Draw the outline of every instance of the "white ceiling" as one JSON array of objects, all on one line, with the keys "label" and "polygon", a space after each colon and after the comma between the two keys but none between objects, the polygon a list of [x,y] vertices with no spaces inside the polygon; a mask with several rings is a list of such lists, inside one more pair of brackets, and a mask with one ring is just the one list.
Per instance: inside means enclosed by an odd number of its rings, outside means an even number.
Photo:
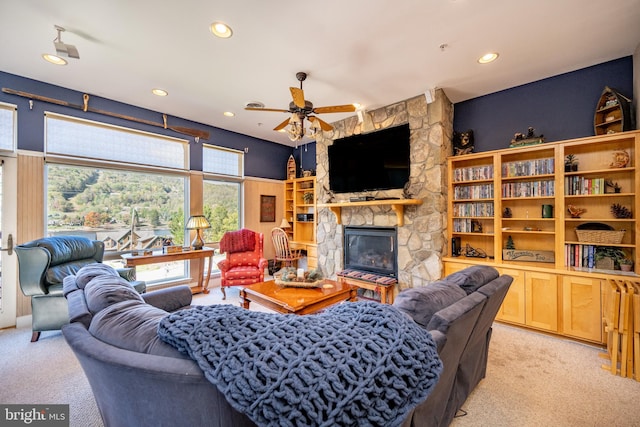
[{"label": "white ceiling", "polygon": [[[280,0],[133,0],[2,0],[0,7],[0,70],[248,135],[292,146],[286,135],[271,130],[287,117],[284,113],[243,111],[246,102],[260,101],[270,108],[286,109],[291,99],[289,86],[300,86],[294,75],[300,70],[310,74],[304,85],[305,97],[317,107],[358,102],[370,110],[418,95],[431,88],[441,88],[454,103],[633,54],[640,41],[640,0],[332,0],[296,2]],[[55,24],[67,28],[61,40],[77,47],[81,58],[63,67],[46,63],[40,55],[54,52]],[[229,39],[215,38],[208,27],[216,19],[231,25],[235,34]],[[476,58],[489,51],[500,52],[499,60],[487,65],[479,65]],[[323,114],[320,118],[331,123],[350,114]],[[150,94],[153,87],[166,89],[170,96],[162,98]],[[235,118],[223,117],[223,111],[234,111]]]}]

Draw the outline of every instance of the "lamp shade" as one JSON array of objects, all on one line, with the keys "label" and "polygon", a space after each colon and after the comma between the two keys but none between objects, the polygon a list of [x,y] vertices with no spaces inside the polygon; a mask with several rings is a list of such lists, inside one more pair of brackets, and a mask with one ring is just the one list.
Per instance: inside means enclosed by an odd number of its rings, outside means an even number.
[{"label": "lamp shade", "polygon": [[289,222],[284,218],[283,218],[280,225],[280,228],[284,229],[289,228],[291,228],[291,226]]},{"label": "lamp shade", "polygon": [[210,223],[208,221],[204,215],[192,215],[188,220],[185,228],[188,229],[206,229],[211,227]]}]

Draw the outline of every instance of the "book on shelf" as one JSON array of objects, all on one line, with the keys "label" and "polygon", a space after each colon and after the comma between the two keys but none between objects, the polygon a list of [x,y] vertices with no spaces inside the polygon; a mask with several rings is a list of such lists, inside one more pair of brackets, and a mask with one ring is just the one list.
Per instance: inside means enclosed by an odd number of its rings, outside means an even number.
[{"label": "book on shelf", "polygon": [[546,158],[544,159],[538,159],[526,161],[506,162],[502,164],[502,173],[503,177],[516,177],[540,175],[554,174],[554,158]]},{"label": "book on shelf", "polygon": [[576,267],[595,268],[595,253],[596,245],[569,244],[565,244],[565,267]]}]

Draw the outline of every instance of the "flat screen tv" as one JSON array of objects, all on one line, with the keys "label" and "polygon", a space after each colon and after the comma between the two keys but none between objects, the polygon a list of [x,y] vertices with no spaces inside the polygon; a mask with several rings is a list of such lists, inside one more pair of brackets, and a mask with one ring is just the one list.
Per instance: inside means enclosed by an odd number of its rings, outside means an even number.
[{"label": "flat screen tv", "polygon": [[410,171],[410,134],[409,125],[405,124],[373,132],[337,139],[328,149],[329,175],[329,188],[335,193],[352,193],[381,190],[396,189],[402,189],[409,179]]}]

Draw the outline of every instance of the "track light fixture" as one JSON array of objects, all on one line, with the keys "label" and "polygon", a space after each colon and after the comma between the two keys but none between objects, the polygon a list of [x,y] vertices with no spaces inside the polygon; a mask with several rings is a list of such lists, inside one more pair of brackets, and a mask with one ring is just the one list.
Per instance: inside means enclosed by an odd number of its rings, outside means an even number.
[{"label": "track light fixture", "polygon": [[61,37],[61,33],[65,31],[65,28],[61,27],[55,24],[54,27],[57,31],[57,37],[53,40],[57,55],[61,57],[64,56],[71,58],[80,59],[79,54],[77,48],[73,45],[67,44],[62,41]]}]

